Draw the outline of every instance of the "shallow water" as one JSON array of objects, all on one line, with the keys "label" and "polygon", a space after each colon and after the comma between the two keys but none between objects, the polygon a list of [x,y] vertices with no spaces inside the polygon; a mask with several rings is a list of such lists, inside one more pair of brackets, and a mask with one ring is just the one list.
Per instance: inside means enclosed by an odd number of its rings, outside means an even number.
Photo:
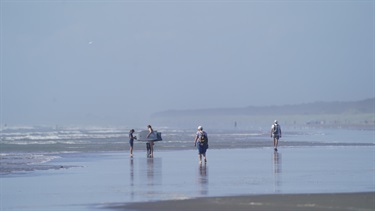
[{"label": "shallow water", "polygon": [[108,204],[215,196],[242,195],[247,194],[360,192],[375,191],[375,150],[374,131],[366,130],[322,129],[301,128],[285,131],[279,145],[279,151],[274,153],[269,131],[250,131],[228,130],[208,131],[209,144],[207,165],[199,165],[196,150],[193,145],[195,130],[174,130],[166,128],[162,129],[163,141],[155,143],[155,158],[146,158],[145,143],[135,142],[134,158],[129,158],[127,133],[127,129],[99,128],[80,129],[76,128],[54,129],[27,128],[3,131],[0,142],[0,202],[0,210],[90,210],[104,207]]},{"label": "shallow water", "polygon": [[[10,174],[37,170],[54,169],[60,168],[61,166],[50,165],[50,161],[59,158],[69,156],[69,154],[82,154],[96,152],[125,152],[129,149],[127,128],[48,128],[30,127],[28,128],[16,128],[3,130],[1,134],[0,145],[0,174]],[[313,146],[375,146],[374,131],[362,130],[328,129],[296,128],[286,129],[279,144],[284,147]],[[207,131],[209,139],[210,149],[256,148],[268,147],[272,145],[272,141],[269,135],[269,131],[260,130],[256,131],[234,130],[217,130],[215,131]],[[192,130],[172,129],[162,128],[163,141],[156,143],[155,150],[159,151],[164,150],[183,150],[194,149],[193,144],[194,136],[196,131]],[[135,151],[141,151],[145,150],[145,143],[135,141]],[[63,167],[70,167],[66,165]]]},{"label": "shallow water", "polygon": [[147,158],[143,151],[137,151],[134,157],[130,158],[127,153],[86,153],[84,157],[74,154],[53,161],[54,165],[72,165],[80,167],[59,170],[37,171],[23,175],[2,177],[0,182],[1,186],[1,205],[3,210],[91,210],[104,207],[109,204],[145,201],[152,201],[174,199],[183,199],[199,197],[241,195],[250,194],[291,193],[319,193],[358,192],[375,191],[374,176],[374,147],[365,147],[361,146],[353,147],[344,146],[336,147],[281,147],[279,152],[275,153],[272,147],[240,149],[217,149],[208,151],[208,164],[199,165],[196,150],[177,150],[156,152],[154,158]]}]

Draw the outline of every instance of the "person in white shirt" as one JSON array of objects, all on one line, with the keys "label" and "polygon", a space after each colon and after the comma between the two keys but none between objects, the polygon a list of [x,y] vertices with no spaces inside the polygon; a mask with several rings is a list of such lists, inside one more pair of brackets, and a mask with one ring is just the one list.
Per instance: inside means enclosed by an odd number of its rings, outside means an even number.
[{"label": "person in white shirt", "polygon": [[199,163],[202,164],[202,155],[204,159],[205,164],[207,161],[206,156],[206,152],[208,148],[208,137],[206,132],[204,131],[202,126],[199,126],[196,135],[195,139],[194,144],[197,148],[198,149]]},{"label": "person in white shirt", "polygon": [[275,120],[273,125],[271,127],[271,136],[273,139],[274,146],[274,150],[277,151],[278,143],[279,138],[281,138],[282,134],[280,125],[279,125],[277,120]]}]

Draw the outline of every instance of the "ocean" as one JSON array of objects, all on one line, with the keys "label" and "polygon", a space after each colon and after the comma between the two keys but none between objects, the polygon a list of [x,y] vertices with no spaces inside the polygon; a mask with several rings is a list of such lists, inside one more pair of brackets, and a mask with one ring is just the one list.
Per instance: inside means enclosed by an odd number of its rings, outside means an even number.
[{"label": "ocean", "polygon": [[[127,153],[129,149],[128,136],[128,132],[131,128],[119,127],[8,127],[1,130],[0,149],[0,175],[24,174],[30,172],[42,170],[67,168],[74,167],[65,165],[54,165],[53,161],[57,159],[62,160],[67,157],[71,156],[78,157],[83,157],[88,153],[117,152],[123,152]],[[287,147],[316,146],[332,147],[345,146],[364,146],[375,147],[375,130],[367,130],[332,128],[290,127],[292,128],[282,128],[283,136],[280,140],[279,147],[283,148]],[[268,129],[251,130],[253,131],[237,129],[223,130],[207,129],[210,149],[263,148],[272,148],[272,142]],[[158,132],[162,132],[163,141],[156,142],[155,148],[155,152],[169,150],[187,150],[194,149],[193,143],[196,131],[193,129],[180,129],[164,127],[155,128]],[[145,153],[145,143],[135,141],[135,153]],[[135,135],[142,129],[136,129]]]},{"label": "ocean", "polygon": [[279,145],[279,150],[274,152],[269,129],[247,130],[236,129],[222,130],[207,128],[209,146],[206,164],[199,164],[197,153],[194,143],[195,129],[180,129],[154,126],[155,130],[162,133],[163,141],[155,142],[153,159],[146,157],[146,143],[135,141],[134,157],[129,156],[128,132],[130,128],[122,127],[66,127],[62,128],[36,127],[3,128],[0,144],[0,210],[75,210],[79,211],[94,210],[111,210],[112,206],[138,202],[145,202],[167,200],[180,200],[204,197],[274,194],[333,193],[359,193],[375,191],[375,153],[374,130],[367,130],[331,128],[285,127]]}]

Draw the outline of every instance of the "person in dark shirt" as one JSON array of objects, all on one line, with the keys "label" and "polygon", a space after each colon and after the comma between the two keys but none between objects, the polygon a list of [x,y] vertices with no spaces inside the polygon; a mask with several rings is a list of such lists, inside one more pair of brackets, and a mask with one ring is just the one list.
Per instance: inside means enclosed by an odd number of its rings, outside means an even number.
[{"label": "person in dark shirt", "polygon": [[131,129],[129,132],[129,136],[130,152],[130,157],[133,157],[133,153],[134,139],[136,139],[136,137],[132,134],[135,132],[134,129]]}]

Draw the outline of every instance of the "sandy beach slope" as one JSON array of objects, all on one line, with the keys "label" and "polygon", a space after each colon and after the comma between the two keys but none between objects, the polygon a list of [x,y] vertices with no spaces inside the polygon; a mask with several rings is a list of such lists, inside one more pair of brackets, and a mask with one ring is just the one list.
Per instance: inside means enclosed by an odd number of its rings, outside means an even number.
[{"label": "sandy beach slope", "polygon": [[244,196],[222,197],[212,197],[182,200],[161,201],[144,203],[135,203],[124,205],[114,205],[108,208],[115,210],[149,211],[147,210],[160,211],[189,211],[193,210],[197,211],[201,210],[208,211],[226,211],[230,210],[243,211],[253,210],[260,211],[283,210],[294,211],[294,210],[303,211],[340,211],[351,210],[366,211],[375,210],[375,192],[369,192],[365,193],[351,193],[329,194],[280,194],[266,195]]}]

